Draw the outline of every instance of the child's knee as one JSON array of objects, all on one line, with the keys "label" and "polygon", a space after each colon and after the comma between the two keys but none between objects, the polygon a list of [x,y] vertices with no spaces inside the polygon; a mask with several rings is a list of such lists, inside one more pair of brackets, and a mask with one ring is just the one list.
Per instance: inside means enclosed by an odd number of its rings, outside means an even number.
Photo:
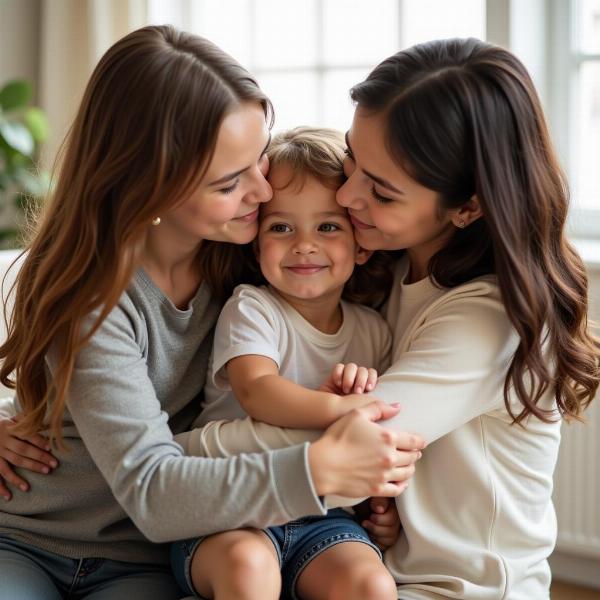
[{"label": "child's knee", "polygon": [[396,600],[397,596],[397,587],[393,578],[387,570],[383,569],[367,572],[358,582],[359,593],[357,596],[364,600]]},{"label": "child's knee", "polygon": [[333,586],[334,594],[330,600],[350,599],[355,600],[396,600],[397,596],[397,587],[393,578],[383,565],[379,568],[355,568],[338,578],[340,581]]},{"label": "child's knee", "polygon": [[269,579],[275,576],[279,578],[279,565],[274,553],[267,547],[265,543],[258,539],[248,538],[237,540],[227,548],[225,558],[233,576],[248,577],[254,579],[258,578],[262,580]]}]

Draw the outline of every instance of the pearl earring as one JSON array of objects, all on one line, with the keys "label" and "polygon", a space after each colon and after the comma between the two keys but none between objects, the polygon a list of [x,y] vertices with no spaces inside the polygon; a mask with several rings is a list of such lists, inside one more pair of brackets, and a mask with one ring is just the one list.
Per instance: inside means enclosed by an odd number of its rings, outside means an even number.
[{"label": "pearl earring", "polygon": [[158,226],[161,222],[161,218],[159,217],[155,217],[152,221],[152,225],[154,226]]}]

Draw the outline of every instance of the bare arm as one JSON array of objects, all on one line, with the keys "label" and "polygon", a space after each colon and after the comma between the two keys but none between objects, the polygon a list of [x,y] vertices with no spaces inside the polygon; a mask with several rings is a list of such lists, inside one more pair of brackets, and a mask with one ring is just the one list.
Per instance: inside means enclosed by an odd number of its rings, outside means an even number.
[{"label": "bare arm", "polygon": [[232,390],[243,408],[254,419],[281,427],[308,429],[325,429],[338,419],[354,409],[363,407],[374,400],[363,394],[352,394],[344,396],[327,391],[310,390],[279,375],[278,368],[274,361],[267,357],[256,355],[246,355],[234,358],[227,363],[227,373]]}]

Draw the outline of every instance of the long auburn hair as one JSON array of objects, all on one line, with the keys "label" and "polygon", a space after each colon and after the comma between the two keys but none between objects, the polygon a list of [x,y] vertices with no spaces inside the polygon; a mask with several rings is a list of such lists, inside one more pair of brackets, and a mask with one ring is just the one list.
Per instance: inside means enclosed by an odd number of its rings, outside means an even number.
[{"label": "long auburn hair", "polygon": [[[25,434],[48,428],[52,437],[62,446],[61,423],[76,356],[105,319],[131,281],[151,220],[176,205],[205,173],[213,154],[220,125],[227,113],[243,102],[256,102],[263,108],[266,120],[272,123],[272,106],[248,72],[224,52],[206,39],[165,26],[149,26],[132,32],[113,45],[100,60],[89,81],[77,115],[64,144],[56,186],[40,218],[10,294],[15,294],[7,340],[0,348],[0,382],[16,390],[24,415],[15,430]],[[228,244],[202,242],[197,258],[198,270],[219,296],[225,296],[239,277],[235,255],[243,250]],[[44,359],[51,345],[57,344],[60,360],[50,380]],[[84,327],[84,319],[95,309],[99,315],[91,327]],[[234,266],[225,276],[224,265]]]},{"label": "long auburn hair", "polygon": [[[583,262],[564,235],[569,202],[568,187],[553,150],[543,112],[531,78],[520,61],[507,50],[473,39],[453,39],[420,44],[395,54],[378,65],[365,80],[352,88],[351,96],[359,108],[386,115],[389,153],[422,185],[439,193],[441,211],[459,207],[476,194],[484,215],[465,229],[457,229],[449,242],[429,262],[429,276],[438,286],[454,287],[481,275],[494,273],[497,277],[505,309],[521,339],[505,378],[504,395],[505,405],[514,422],[520,423],[531,413],[548,422],[557,414],[537,405],[548,389],[552,389],[560,416],[577,418],[597,393],[600,375],[600,343],[588,330],[588,282]],[[513,412],[508,398],[512,388],[523,408],[517,415]]]}]

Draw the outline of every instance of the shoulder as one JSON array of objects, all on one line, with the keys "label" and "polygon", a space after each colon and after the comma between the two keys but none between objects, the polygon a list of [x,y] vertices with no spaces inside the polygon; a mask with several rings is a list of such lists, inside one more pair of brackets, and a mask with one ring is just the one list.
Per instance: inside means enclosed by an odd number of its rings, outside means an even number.
[{"label": "shoulder", "polygon": [[247,284],[237,285],[231,296],[227,301],[223,310],[235,308],[239,308],[255,310],[266,313],[272,313],[279,310],[279,303],[267,286],[262,286],[259,287]]},{"label": "shoulder", "polygon": [[[494,276],[485,276],[445,291],[432,301],[423,313],[419,328],[422,332],[434,332],[439,339],[454,339],[459,347],[481,353],[483,357],[493,355],[512,355],[518,344],[518,336],[506,312],[499,287]],[[418,329],[414,335],[420,335]]]},{"label": "shoulder", "polygon": [[495,276],[488,275],[449,289],[442,290],[438,297],[431,301],[427,311],[430,316],[443,314],[449,316],[454,314],[460,317],[480,321],[489,321],[506,326],[510,324]]},{"label": "shoulder", "polygon": [[257,287],[247,284],[243,284],[236,287],[223,308],[219,317],[217,328],[222,331],[224,327],[229,331],[241,324],[254,328],[259,328],[267,323],[273,326],[282,320],[282,310],[277,300],[267,287]]}]

